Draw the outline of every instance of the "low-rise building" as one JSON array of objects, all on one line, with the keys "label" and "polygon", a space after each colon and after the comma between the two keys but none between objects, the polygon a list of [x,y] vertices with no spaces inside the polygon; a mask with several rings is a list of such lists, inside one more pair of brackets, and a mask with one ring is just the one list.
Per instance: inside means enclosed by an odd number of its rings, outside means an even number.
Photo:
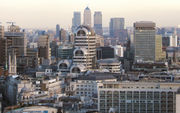
[{"label": "low-rise building", "polygon": [[53,78],[55,79],[46,79],[42,81],[41,86],[41,91],[47,91],[50,96],[54,95],[55,94],[60,94],[62,90],[62,84],[65,83],[57,78]]},{"label": "low-rise building", "polygon": [[72,94],[72,95],[77,96],[92,97],[97,97],[97,91],[98,85],[99,85],[104,81],[117,81],[117,79],[112,75],[105,75],[102,73],[95,74],[97,73],[92,73],[86,76],[82,76],[78,77],[75,81],[70,82],[70,86],[68,90],[73,93]]},{"label": "low-rise building", "polygon": [[21,107],[11,110],[6,110],[5,113],[57,113],[58,110],[55,108],[43,106],[31,106],[29,107]]},{"label": "low-rise building", "polygon": [[120,73],[121,69],[121,62],[116,59],[101,59],[103,60],[99,60],[97,61],[99,69],[106,69],[110,71],[108,72],[115,73]]},{"label": "low-rise building", "polygon": [[132,67],[132,70],[137,71],[151,72],[155,72],[159,71],[159,72],[163,71],[167,71],[168,69],[168,63],[166,62],[135,62]]},{"label": "low-rise building", "polygon": [[103,113],[108,113],[110,109],[112,109],[117,113],[163,113],[161,112],[166,113],[170,112],[171,113],[175,113],[176,111],[176,93],[180,86],[180,83],[160,83],[130,82],[104,82],[102,86],[98,88],[98,110]]}]

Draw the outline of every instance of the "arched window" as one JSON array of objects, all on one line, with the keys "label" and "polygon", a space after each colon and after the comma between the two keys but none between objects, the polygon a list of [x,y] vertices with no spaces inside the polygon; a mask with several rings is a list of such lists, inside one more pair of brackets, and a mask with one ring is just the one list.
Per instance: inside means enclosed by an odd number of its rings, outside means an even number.
[{"label": "arched window", "polygon": [[82,50],[78,50],[75,52],[75,56],[84,56],[84,54]]},{"label": "arched window", "polygon": [[86,36],[86,34],[84,30],[80,30],[77,32],[77,36]]},{"label": "arched window", "polygon": [[59,66],[59,69],[67,69],[67,64],[63,63],[62,62]]},{"label": "arched window", "polygon": [[74,67],[72,70],[72,73],[80,73],[80,69],[78,67]]}]

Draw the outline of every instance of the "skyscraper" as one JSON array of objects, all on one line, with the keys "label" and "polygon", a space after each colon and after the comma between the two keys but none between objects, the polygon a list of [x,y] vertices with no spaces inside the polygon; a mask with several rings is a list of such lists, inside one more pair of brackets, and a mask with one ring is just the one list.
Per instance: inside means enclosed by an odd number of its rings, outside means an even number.
[{"label": "skyscraper", "polygon": [[135,60],[152,61],[156,61],[160,59],[162,54],[162,40],[161,36],[157,35],[156,34],[156,24],[153,22],[143,21],[138,22],[134,23],[134,37],[135,53]]},{"label": "skyscraper", "polygon": [[120,30],[124,30],[125,22],[124,18],[111,18],[109,28],[110,32],[110,36],[113,37],[117,36],[117,35]]},{"label": "skyscraper", "polygon": [[51,53],[50,42],[49,35],[42,35],[39,37],[38,44],[38,57],[40,57],[42,59],[49,60],[50,63],[51,57]]},{"label": "skyscraper", "polygon": [[123,18],[111,18],[109,28],[109,33],[111,38],[115,38],[119,41],[113,43],[119,44],[122,44],[126,42],[128,37],[128,33],[126,28],[125,30],[125,19]]},{"label": "skyscraper", "polygon": [[72,32],[75,32],[75,29],[79,26],[81,25],[81,13],[79,12],[74,12],[72,22]]},{"label": "skyscraper", "polygon": [[83,24],[87,26],[90,26],[91,28],[91,11],[87,6],[84,11],[84,23]]},{"label": "skyscraper", "polygon": [[102,13],[100,12],[95,12],[94,15],[94,27],[96,34],[103,36],[101,35],[103,35],[102,24]]},{"label": "skyscraper", "polygon": [[56,36],[54,37],[58,38],[60,35],[60,27],[58,23],[56,26]]}]

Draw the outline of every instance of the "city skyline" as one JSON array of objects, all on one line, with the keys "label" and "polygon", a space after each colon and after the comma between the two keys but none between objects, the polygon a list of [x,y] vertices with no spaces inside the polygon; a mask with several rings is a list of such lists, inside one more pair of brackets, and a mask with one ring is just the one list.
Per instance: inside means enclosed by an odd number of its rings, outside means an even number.
[{"label": "city skyline", "polygon": [[0,6],[0,12],[1,16],[0,21],[3,25],[10,21],[14,21],[18,25],[22,26],[22,28],[55,28],[55,24],[60,24],[61,27],[66,28],[71,28],[72,19],[74,11],[79,11],[83,14],[84,9],[88,6],[91,10],[92,16],[95,11],[101,11],[103,16],[103,27],[109,27],[110,18],[117,17],[121,17],[125,18],[125,26],[130,26],[132,27],[134,22],[143,20],[148,21],[152,21],[156,22],[158,27],[171,26],[177,26],[180,24],[179,19],[180,21],[180,15],[176,15],[180,13],[180,9],[178,6],[180,3],[180,1],[176,0],[140,0],[136,1],[132,0],[115,0],[111,1],[107,0],[97,0],[99,1],[91,0],[76,0],[76,3],[72,0],[60,1],[62,0],[52,0],[54,1],[46,0],[38,0],[34,1],[30,0],[2,0]]}]

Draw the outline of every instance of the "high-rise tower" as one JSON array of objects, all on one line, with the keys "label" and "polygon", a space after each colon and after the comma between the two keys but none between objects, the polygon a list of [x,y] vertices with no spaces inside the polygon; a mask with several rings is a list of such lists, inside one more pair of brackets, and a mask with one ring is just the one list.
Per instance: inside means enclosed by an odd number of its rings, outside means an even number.
[{"label": "high-rise tower", "polygon": [[87,26],[79,26],[77,29],[75,39],[75,49],[73,55],[74,53],[73,60],[73,64],[78,65],[83,65],[87,71],[89,69],[93,69],[93,68],[95,64],[96,56],[96,36],[94,31],[91,27]]},{"label": "high-rise tower", "polygon": [[143,21],[138,22],[134,23],[134,37],[135,53],[135,60],[152,61],[157,61],[163,58],[164,56],[162,50],[162,37],[158,35],[156,35],[156,24],[153,22]]},{"label": "high-rise tower", "polygon": [[74,12],[72,22],[72,32],[75,32],[75,29],[79,26],[81,25],[81,13],[79,12]]},{"label": "high-rise tower", "polygon": [[59,38],[60,36],[60,27],[58,23],[56,26],[56,36],[54,37]]},{"label": "high-rise tower", "polygon": [[49,35],[42,35],[39,37],[38,44],[38,57],[39,57],[41,61],[41,65],[44,61],[42,60],[45,60],[50,63],[51,61],[51,53],[50,42]]},{"label": "high-rise tower", "polygon": [[116,37],[118,33],[119,32],[124,29],[125,22],[124,18],[111,18],[109,28],[111,38],[112,37]]},{"label": "high-rise tower", "polygon": [[89,7],[86,7],[84,11],[84,23],[83,24],[87,26],[90,26],[90,28],[92,24],[91,23],[91,9],[90,11]]},{"label": "high-rise tower", "polygon": [[94,27],[96,34],[103,36],[101,35],[103,35],[102,24],[102,13],[98,11],[99,12],[95,12],[94,15]]}]

